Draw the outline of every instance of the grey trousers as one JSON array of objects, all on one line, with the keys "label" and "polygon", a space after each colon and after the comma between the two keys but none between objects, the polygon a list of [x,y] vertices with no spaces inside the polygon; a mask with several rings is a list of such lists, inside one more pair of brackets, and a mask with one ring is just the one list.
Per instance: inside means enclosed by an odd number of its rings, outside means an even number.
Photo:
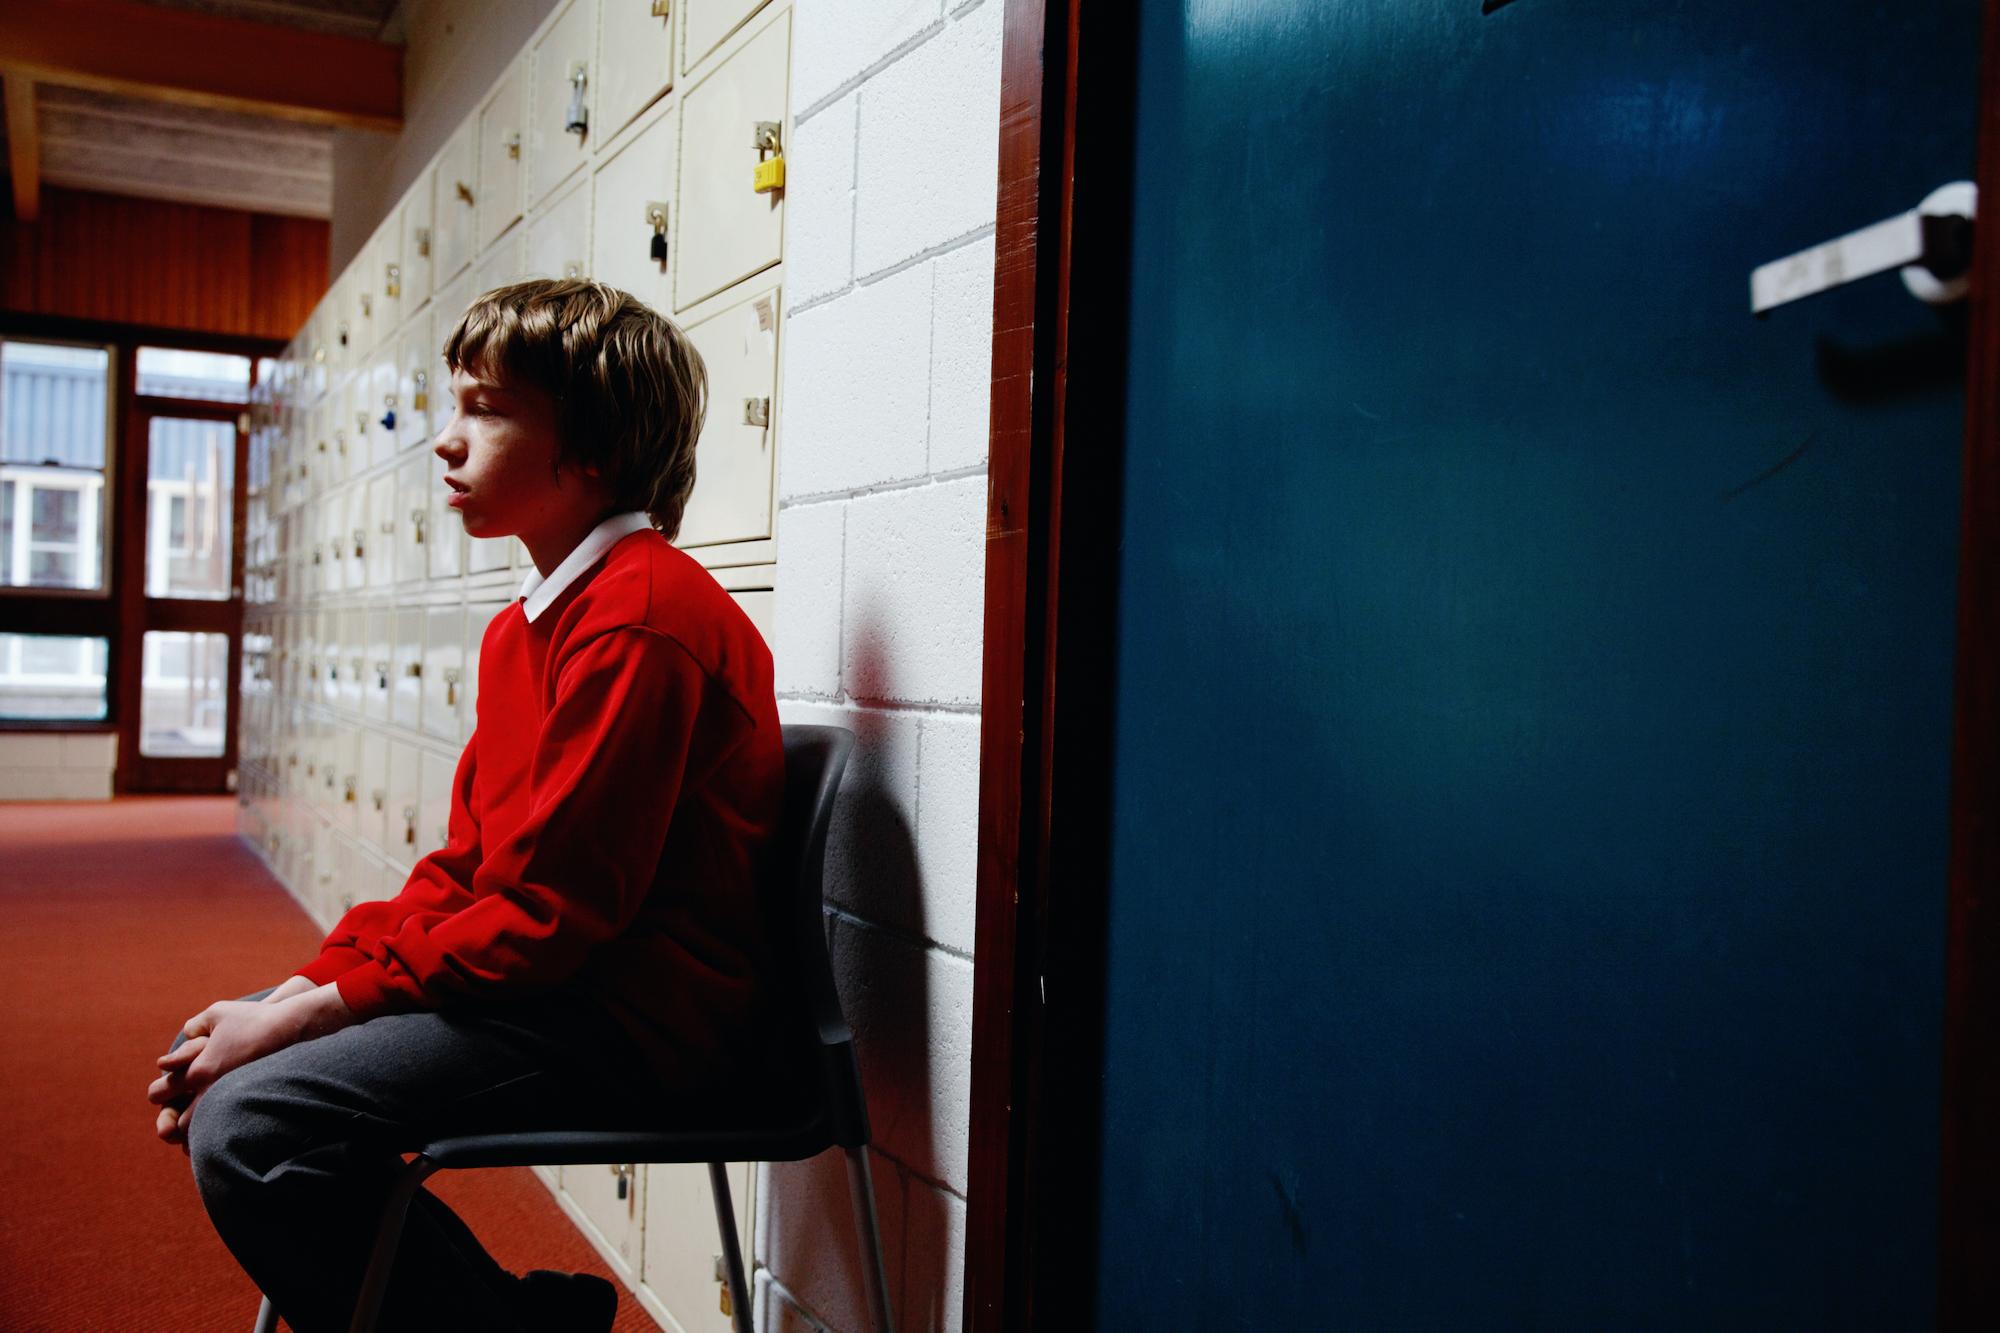
[{"label": "grey trousers", "polygon": [[[622,1029],[594,1004],[561,992],[473,1012],[429,1012],[384,1016],[284,1049],[228,1072],[197,1100],[187,1139],[194,1178],[210,1220],[239,1264],[298,1333],[347,1328],[384,1201],[401,1156],[433,1138],[456,1134],[564,1129],[658,1127],[667,1117],[666,1099]],[[422,1189],[412,1204],[378,1326],[382,1329],[524,1329],[518,1278],[502,1269],[445,1203]]]}]

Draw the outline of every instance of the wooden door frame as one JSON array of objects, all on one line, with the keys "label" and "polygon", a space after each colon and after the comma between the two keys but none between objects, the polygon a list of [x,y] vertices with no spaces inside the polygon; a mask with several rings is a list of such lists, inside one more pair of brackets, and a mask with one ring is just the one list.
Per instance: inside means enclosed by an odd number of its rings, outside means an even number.
[{"label": "wooden door frame", "polygon": [[[137,674],[129,691],[123,686],[125,660],[141,651],[138,611],[144,592],[144,508],[127,511],[127,497],[135,482],[143,502],[145,468],[131,466],[136,405],[137,353],[140,346],[225,353],[250,358],[253,389],[259,359],[280,355],[285,344],[269,338],[221,334],[0,310],[0,338],[59,341],[111,349],[112,402],[107,430],[106,485],[102,562],[106,585],[100,593],[0,587],[0,632],[47,633],[105,638],[108,644],[106,715],[102,720],[0,721],[0,732],[116,732],[119,736],[114,793],[131,791],[133,770],[124,757],[137,754],[138,703]],[[242,583],[248,477],[244,434],[239,431],[233,499],[233,585]],[[226,772],[234,766],[241,650],[240,633],[229,672],[229,747],[206,790],[224,791]],[[221,408],[233,416],[250,410],[247,404],[202,404],[195,400],[150,398],[143,401],[174,411],[186,406]]]},{"label": "wooden door frame", "polygon": [[[137,394],[135,369],[120,373],[127,406],[116,508],[116,529],[127,535],[118,564],[120,643],[126,647],[113,676],[118,698],[118,755],[114,795],[141,792],[222,792],[234,789],[230,775],[237,769],[246,514],[249,443],[248,405]],[[217,600],[149,598],[145,591],[150,467],[150,421],[159,418],[197,419],[232,423],[230,598]],[[225,633],[230,645],[225,675],[225,749],[218,757],[145,756],[142,751],[144,635],[148,632]],[[251,385],[254,390],[256,361],[252,359]],[[136,355],[122,359],[136,368]]]},{"label": "wooden door frame", "polygon": [[[968,1333],[1088,1326],[1094,1313],[1100,1100],[1117,592],[1132,179],[1126,132],[1136,104],[1136,14],[1130,1],[1005,0],[996,243],[971,1096],[963,1324]],[[1956,1331],[2000,1327],[2000,758],[2000,244],[1989,238],[1975,253],[1968,348],[1948,881],[1940,1156],[1939,1327]],[[2000,202],[2000,0],[1984,0],[1976,179],[1986,200]]]}]

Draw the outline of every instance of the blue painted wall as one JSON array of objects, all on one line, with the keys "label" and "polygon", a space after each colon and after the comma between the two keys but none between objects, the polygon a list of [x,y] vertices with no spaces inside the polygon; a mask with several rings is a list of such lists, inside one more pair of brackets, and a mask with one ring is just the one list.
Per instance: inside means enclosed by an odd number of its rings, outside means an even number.
[{"label": "blue painted wall", "polygon": [[1485,17],[1477,0],[1191,1],[1143,6],[1137,119],[1097,1319],[1107,1328],[1922,1328],[1934,1319],[1938,1087],[1962,338],[1889,276],[1753,321],[1746,278],[1754,265],[1901,210],[1972,167],[1978,4],[1519,0]]}]

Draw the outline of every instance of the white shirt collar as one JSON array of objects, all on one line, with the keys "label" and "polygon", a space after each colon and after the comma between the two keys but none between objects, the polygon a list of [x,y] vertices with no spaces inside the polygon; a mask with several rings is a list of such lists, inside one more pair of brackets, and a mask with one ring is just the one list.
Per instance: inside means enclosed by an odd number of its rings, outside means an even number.
[{"label": "white shirt collar", "polygon": [[530,570],[521,587],[525,617],[531,623],[571,585],[597,562],[622,537],[652,527],[650,516],[641,510],[614,515],[604,520],[585,537],[545,580],[538,570]]}]

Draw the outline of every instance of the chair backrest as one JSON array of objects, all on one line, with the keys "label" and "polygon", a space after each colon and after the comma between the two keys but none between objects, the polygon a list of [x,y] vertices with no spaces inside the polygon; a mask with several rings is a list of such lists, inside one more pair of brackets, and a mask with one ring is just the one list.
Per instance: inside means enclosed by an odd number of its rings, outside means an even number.
[{"label": "chair backrest", "polygon": [[[817,1037],[817,1056],[826,1094],[826,1109],[834,1141],[845,1148],[868,1142],[869,1125],[852,1034],[841,1006],[828,953],[823,905],[825,849],[835,798],[856,738],[844,728],[787,723],[782,728],[786,767],[784,810],[772,865],[772,922],[783,965],[788,963],[795,996],[807,1009]],[[788,944],[791,958],[781,956]]]}]

